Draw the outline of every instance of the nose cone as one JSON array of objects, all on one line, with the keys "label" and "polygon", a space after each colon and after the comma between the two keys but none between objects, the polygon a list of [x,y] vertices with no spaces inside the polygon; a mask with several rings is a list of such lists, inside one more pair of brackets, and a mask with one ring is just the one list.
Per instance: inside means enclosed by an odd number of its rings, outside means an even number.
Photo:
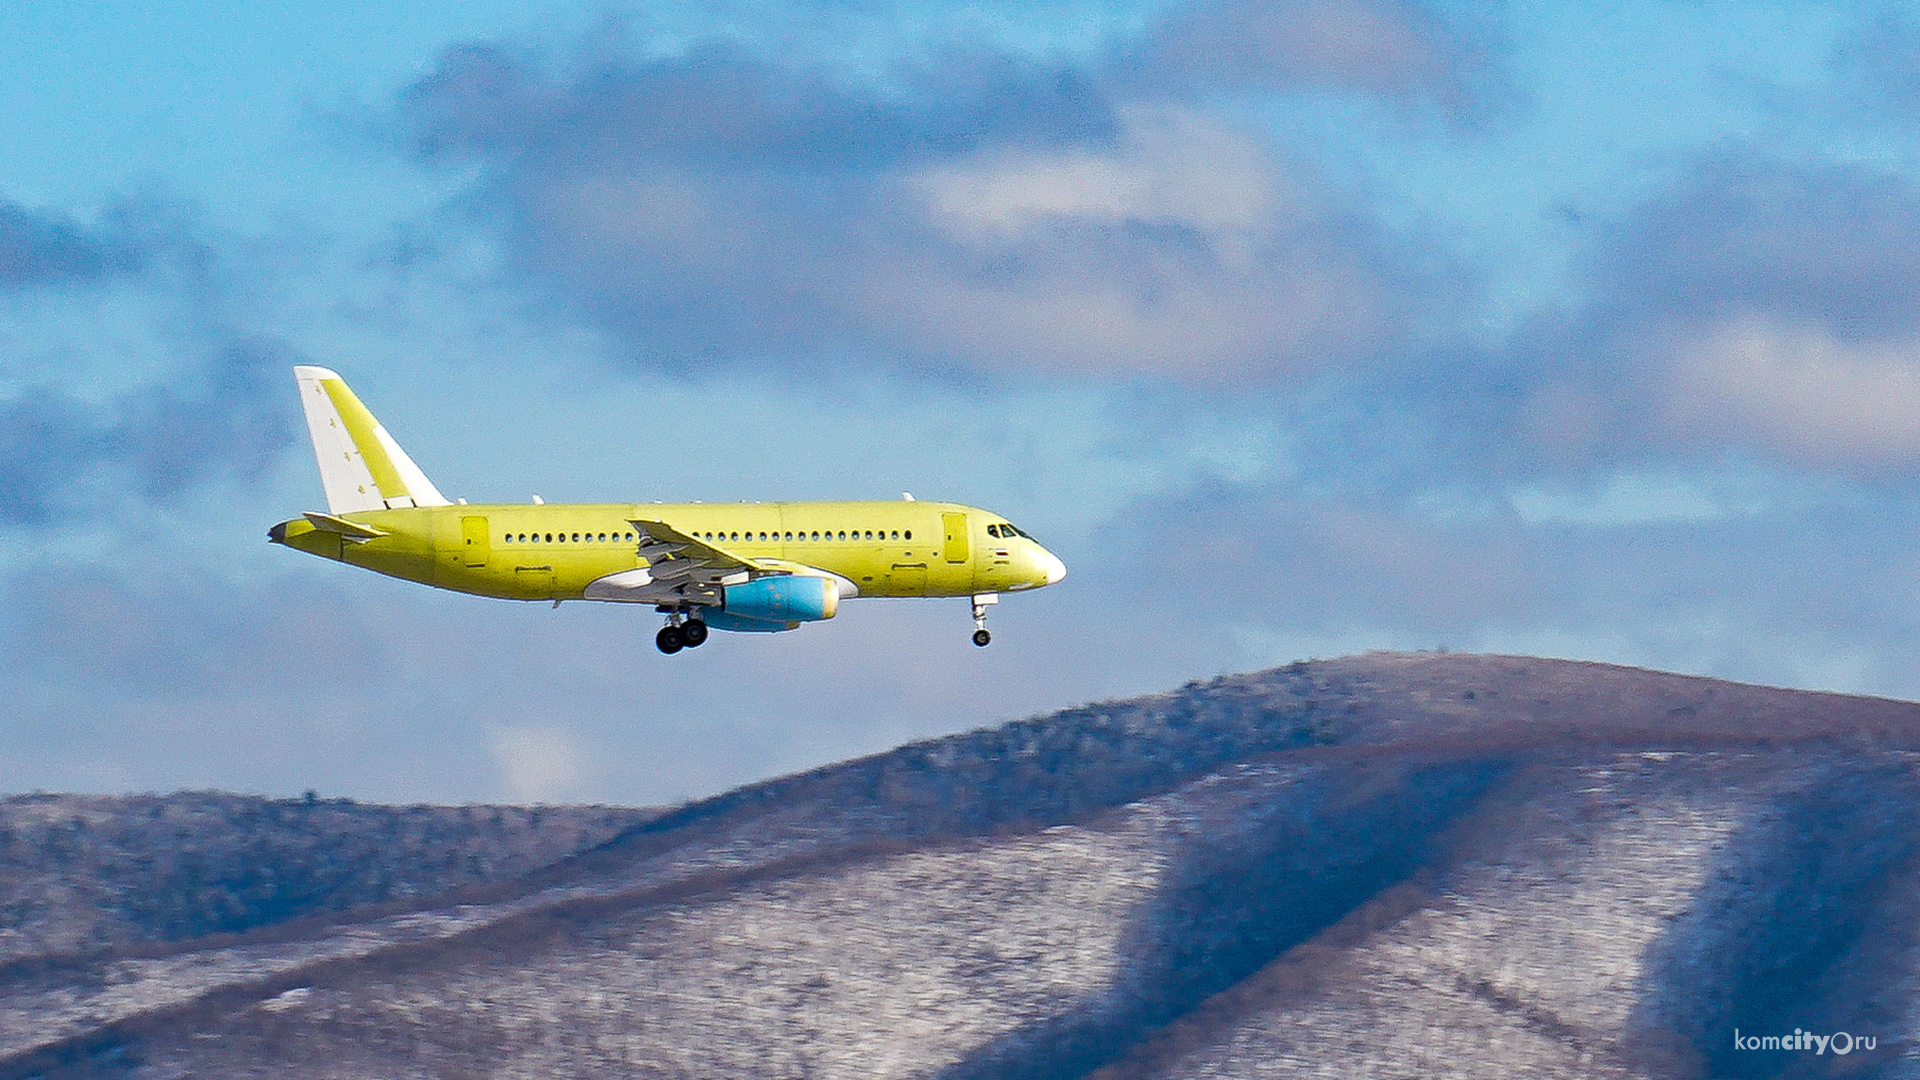
[{"label": "nose cone", "polygon": [[1045,585],[1052,585],[1064,579],[1067,572],[1064,563],[1056,556],[1050,552],[1043,552],[1040,559],[1040,565],[1043,572]]}]

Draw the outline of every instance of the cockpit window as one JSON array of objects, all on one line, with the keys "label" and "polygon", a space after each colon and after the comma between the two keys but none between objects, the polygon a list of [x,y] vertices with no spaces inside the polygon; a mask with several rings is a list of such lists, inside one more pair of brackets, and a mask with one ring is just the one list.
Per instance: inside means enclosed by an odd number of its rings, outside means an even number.
[{"label": "cockpit window", "polygon": [[988,535],[1004,538],[1009,538],[1016,536],[1032,539],[1030,535],[1009,523],[999,523],[988,526]]}]

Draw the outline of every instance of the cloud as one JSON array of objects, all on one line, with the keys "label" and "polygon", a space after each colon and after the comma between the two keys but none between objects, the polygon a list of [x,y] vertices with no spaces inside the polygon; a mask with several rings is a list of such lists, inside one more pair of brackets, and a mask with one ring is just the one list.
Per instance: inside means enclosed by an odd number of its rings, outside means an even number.
[{"label": "cloud", "polygon": [[1876,471],[1911,463],[1920,447],[1920,408],[1912,405],[1920,374],[1920,189],[1904,178],[1867,166],[1784,161],[1736,149],[1709,156],[1680,181],[1613,221],[1599,223],[1577,306],[1547,313],[1513,335],[1482,379],[1514,403],[1511,421],[1531,446],[1562,465],[1701,452],[1751,451],[1811,468]]},{"label": "cloud", "polygon": [[1909,179],[1868,165],[1807,163],[1769,157],[1737,149],[1707,157],[1691,175],[1646,203],[1615,227],[1599,252],[1595,271],[1608,314],[1646,322],[1673,319],[1701,322],[1749,311],[1820,320],[1847,337],[1920,329],[1920,194]]},{"label": "cloud", "polygon": [[145,253],[126,237],[91,231],[63,217],[33,211],[16,204],[0,201],[0,291],[95,281],[138,269],[145,262]]},{"label": "cloud", "polygon": [[145,537],[152,561],[128,555],[91,562],[50,554],[1,578],[0,641],[8,658],[10,683],[17,692],[24,684],[87,701],[144,707],[164,702],[207,701],[268,684],[282,695],[297,695],[393,675],[394,659],[380,648],[376,629],[346,601],[299,575],[242,585],[218,566],[205,565],[166,535]]},{"label": "cloud", "polygon": [[159,505],[208,480],[251,480],[263,474],[292,440],[294,407],[282,383],[298,354],[279,337],[246,330],[261,319],[259,294],[276,286],[244,244],[205,225],[197,205],[157,184],[107,202],[94,229],[0,203],[0,292],[5,298],[4,355],[0,355],[0,526],[47,526],[109,518],[130,501]]},{"label": "cloud", "polygon": [[1839,72],[1871,98],[1902,111],[1908,111],[1920,105],[1920,26],[1892,5],[1882,5],[1878,10],[1862,14],[1842,36],[1836,46],[1833,59]]},{"label": "cloud", "polygon": [[1127,533],[1137,538],[1136,565],[1155,565],[1157,551],[1180,551],[1170,577],[1156,579],[1151,588],[1167,595],[1208,597],[1207,619],[1291,627],[1295,632],[1331,633],[1358,628],[1391,630],[1425,643],[1459,636],[1472,627],[1514,619],[1535,608],[1548,584],[1539,552],[1530,548],[1526,534],[1505,517],[1476,517],[1450,522],[1435,520],[1399,499],[1347,494],[1311,494],[1289,483],[1237,491],[1220,488],[1136,508]]},{"label": "cloud", "polygon": [[1361,92],[1399,103],[1427,101],[1461,117],[1485,105],[1496,70],[1489,60],[1494,50],[1483,28],[1468,28],[1442,19],[1430,6],[1407,0],[1217,0],[1175,7],[1146,38],[1134,62],[1149,76],[1182,88],[1201,91],[1281,91],[1305,88],[1328,88]]},{"label": "cloud", "polygon": [[1671,382],[1664,411],[1667,421],[1680,431],[1715,437],[1752,437],[1811,460],[1861,460],[1905,467],[1920,462],[1920,334],[1889,340],[1845,341],[1823,323],[1798,324],[1757,316],[1734,318],[1679,346],[1672,357]]},{"label": "cloud", "polygon": [[515,802],[546,802],[574,794],[590,776],[587,757],[573,734],[556,727],[513,727],[494,730],[489,741],[490,752],[501,773],[507,793]]},{"label": "cloud", "polygon": [[241,339],[222,347],[196,371],[182,373],[176,382],[150,383],[98,403],[82,399],[65,390],[46,386],[29,387],[0,402],[0,525],[51,525],[113,512],[117,501],[129,496],[163,502],[199,482],[219,478],[247,480],[262,474],[294,437],[284,373],[296,359],[285,347],[270,341]]},{"label": "cloud", "polygon": [[1920,523],[1920,502],[1899,492],[1868,500],[1843,492],[1807,490],[1776,474],[1733,492],[1696,491],[1684,513],[1630,505],[1628,513],[1524,514],[1520,498],[1449,509],[1417,496],[1376,496],[1308,480],[1197,490],[1185,498],[1156,498],[1117,516],[1098,566],[1074,566],[1081,594],[1070,598],[1056,640],[1090,639],[1081,648],[1163,665],[1171,655],[1195,671],[1246,669],[1359,649],[1435,647],[1557,655],[1861,692],[1911,694],[1918,687],[1903,656],[1920,642],[1911,614],[1920,592],[1920,567],[1909,540]]},{"label": "cloud", "polygon": [[1165,376],[1201,382],[1293,375],[1372,361],[1421,335],[1438,300],[1459,300],[1462,290],[1425,269],[1442,261],[1430,248],[1393,238],[1252,132],[1191,104],[1121,94],[1097,63],[1042,65],[1007,53],[947,53],[882,85],[799,70],[728,47],[706,46],[678,56],[602,65],[566,80],[544,77],[498,49],[459,49],[407,94],[404,111],[423,160],[480,167],[473,203],[506,239],[521,281],[611,326],[642,355],[779,359],[804,365],[832,355],[903,368]]}]

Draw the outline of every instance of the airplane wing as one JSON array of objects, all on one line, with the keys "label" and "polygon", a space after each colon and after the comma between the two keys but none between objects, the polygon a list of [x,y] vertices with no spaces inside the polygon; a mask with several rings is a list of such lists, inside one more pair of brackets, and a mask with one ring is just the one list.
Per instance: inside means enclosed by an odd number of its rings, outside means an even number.
[{"label": "airplane wing", "polygon": [[641,538],[637,552],[649,565],[599,578],[587,587],[584,598],[667,605],[692,604],[716,605],[721,602],[723,586],[745,583],[753,577],[787,573],[791,571],[742,556],[685,534],[661,522],[642,519],[630,520]]}]

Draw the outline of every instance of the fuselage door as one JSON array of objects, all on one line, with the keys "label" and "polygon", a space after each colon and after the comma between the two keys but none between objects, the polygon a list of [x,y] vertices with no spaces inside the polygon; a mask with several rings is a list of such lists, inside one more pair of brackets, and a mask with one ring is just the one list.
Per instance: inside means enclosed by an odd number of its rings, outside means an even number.
[{"label": "fuselage door", "polygon": [[470,568],[479,568],[487,566],[490,560],[490,545],[488,519],[483,516],[465,516],[461,518],[463,563]]},{"label": "fuselage door", "polygon": [[888,594],[898,596],[924,596],[927,592],[928,570],[926,563],[893,563],[888,582]]},{"label": "fuselage door", "polygon": [[963,513],[942,513],[944,535],[944,559],[950,563],[966,563],[970,558],[967,515]]}]

